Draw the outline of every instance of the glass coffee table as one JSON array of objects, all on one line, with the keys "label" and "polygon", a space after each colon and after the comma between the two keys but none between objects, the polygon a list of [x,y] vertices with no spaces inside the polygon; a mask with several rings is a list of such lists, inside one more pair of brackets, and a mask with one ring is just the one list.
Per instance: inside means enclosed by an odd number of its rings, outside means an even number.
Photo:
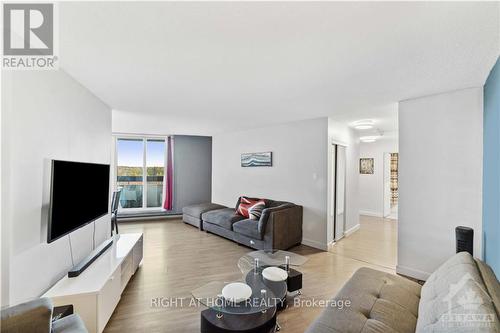
[{"label": "glass coffee table", "polygon": [[[244,280],[227,282],[217,281],[211,282],[192,291],[193,297],[208,308],[201,312],[201,333],[226,332],[249,332],[268,333],[277,331],[276,312],[282,300],[280,296],[286,289],[286,282],[276,283],[268,283],[263,279],[261,274],[252,274],[252,277]],[[244,284],[249,287],[251,291],[251,295],[247,298],[243,300],[235,301],[229,298],[225,298],[222,291],[226,287],[235,283],[240,284]]]},{"label": "glass coffee table", "polygon": [[264,269],[268,267],[279,267],[286,271],[288,275],[287,282],[287,291],[291,293],[296,292],[300,295],[302,287],[302,273],[297,269],[307,262],[308,258],[292,252],[281,250],[259,250],[248,253],[240,258],[238,261],[238,267],[245,277],[249,271],[256,270],[256,267],[262,271]]},{"label": "glass coffee table", "polygon": [[[237,264],[243,276],[241,280],[233,281],[214,281],[206,284],[192,291],[193,297],[208,308],[201,312],[201,333],[245,332],[266,333],[279,331],[280,327],[276,320],[277,312],[285,308],[287,293],[293,291],[299,291],[302,286],[302,274],[293,268],[304,264],[308,259],[292,252],[278,250],[262,250],[251,252],[241,257]],[[235,299],[228,295],[227,290],[233,289],[237,285],[236,292],[242,292],[246,296]]]}]

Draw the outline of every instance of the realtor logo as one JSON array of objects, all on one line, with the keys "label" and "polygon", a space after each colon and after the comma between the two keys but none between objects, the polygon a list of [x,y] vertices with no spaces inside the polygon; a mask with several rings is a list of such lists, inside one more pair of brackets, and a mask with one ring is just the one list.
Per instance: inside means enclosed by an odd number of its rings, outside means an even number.
[{"label": "realtor logo", "polygon": [[55,53],[56,40],[55,37],[55,5],[51,3],[8,3],[10,4],[3,4],[3,54],[2,64],[4,69],[56,69],[57,57]]}]

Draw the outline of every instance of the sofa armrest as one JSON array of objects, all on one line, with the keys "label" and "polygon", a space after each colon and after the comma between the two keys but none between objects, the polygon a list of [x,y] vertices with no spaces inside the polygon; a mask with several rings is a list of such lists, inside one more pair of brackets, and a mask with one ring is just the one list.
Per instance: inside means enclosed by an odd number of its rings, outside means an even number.
[{"label": "sofa armrest", "polygon": [[41,298],[35,300],[7,308],[1,311],[1,323],[2,333],[10,333],[31,332],[35,333],[42,332],[50,332],[53,308],[51,300],[47,298]]},{"label": "sofa armrest", "polygon": [[267,223],[271,215],[275,213],[284,210],[296,206],[292,204],[285,204],[274,207],[265,208],[262,212],[262,214],[259,220],[258,229],[261,234],[263,234],[264,233],[266,229]]},{"label": "sofa armrest", "polygon": [[269,241],[272,248],[275,249],[287,249],[302,242],[302,224],[303,210],[302,206],[291,204],[285,204],[276,207],[265,209],[267,211],[261,218],[259,222],[259,232],[263,232],[264,239]]}]

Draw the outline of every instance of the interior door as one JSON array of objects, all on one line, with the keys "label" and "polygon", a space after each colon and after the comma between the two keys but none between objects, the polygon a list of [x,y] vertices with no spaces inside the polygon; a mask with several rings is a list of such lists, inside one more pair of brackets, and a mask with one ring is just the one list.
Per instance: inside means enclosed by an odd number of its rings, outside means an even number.
[{"label": "interior door", "polygon": [[389,216],[391,212],[391,153],[384,153],[383,172],[383,180],[384,184],[383,189],[384,190],[383,197],[384,198],[383,215],[385,217]]},{"label": "interior door", "polygon": [[334,238],[336,241],[340,239],[344,236],[345,232],[346,218],[345,210],[346,202],[345,198],[346,194],[346,147],[338,145],[336,145],[335,154],[335,192],[334,199],[335,203],[334,212]]}]

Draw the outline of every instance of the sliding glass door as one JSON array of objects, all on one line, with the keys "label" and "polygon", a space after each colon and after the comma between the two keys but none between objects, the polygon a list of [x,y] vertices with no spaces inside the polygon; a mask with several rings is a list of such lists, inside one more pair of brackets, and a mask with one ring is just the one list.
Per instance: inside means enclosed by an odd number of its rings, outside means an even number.
[{"label": "sliding glass door", "polygon": [[156,209],[161,208],[163,203],[164,183],[165,149],[165,139],[161,138],[154,138],[120,137],[116,139],[116,188],[122,188],[120,200],[120,209]]}]

